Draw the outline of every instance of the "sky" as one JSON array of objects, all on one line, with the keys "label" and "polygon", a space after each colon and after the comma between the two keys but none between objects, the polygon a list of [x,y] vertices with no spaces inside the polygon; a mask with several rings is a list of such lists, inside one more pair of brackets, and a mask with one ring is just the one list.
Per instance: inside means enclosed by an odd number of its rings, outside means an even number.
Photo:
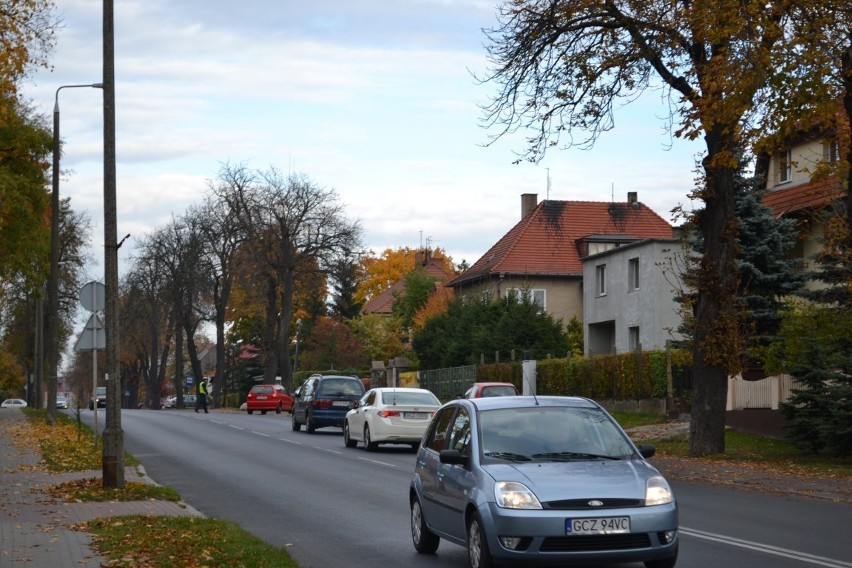
[{"label": "sky", "polygon": [[[482,106],[488,104],[495,85],[476,81],[488,72],[483,29],[496,26],[497,1],[472,0],[115,0],[117,238],[132,235],[119,251],[119,273],[130,267],[136,241],[199,202],[224,163],[303,174],[317,184],[335,191],[352,219],[362,223],[365,248],[378,254],[386,248],[430,246],[443,248],[455,261],[473,263],[520,220],[521,194],[536,193],[540,199],[624,201],[629,191],[670,223],[674,206],[687,205],[701,144],[673,139],[665,127],[666,106],[655,92],[617,111],[614,130],[602,135],[592,150],[551,149],[542,162],[513,164],[524,147],[522,135],[491,142],[496,130],[484,128]],[[103,134],[102,91],[75,87],[59,93],[60,131],[63,142],[61,196],[71,198],[72,209],[88,213],[93,225],[90,279],[103,281]],[[23,86],[23,96],[50,117],[58,86],[96,83],[102,81],[102,2],[98,0],[55,0],[63,22],[49,71],[39,71]]]}]

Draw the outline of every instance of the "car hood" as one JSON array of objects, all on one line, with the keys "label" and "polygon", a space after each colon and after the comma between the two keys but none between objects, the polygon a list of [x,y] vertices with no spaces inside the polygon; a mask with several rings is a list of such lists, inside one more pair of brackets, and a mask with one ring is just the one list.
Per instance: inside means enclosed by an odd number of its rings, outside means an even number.
[{"label": "car hood", "polygon": [[647,478],[661,474],[644,460],[626,460],[578,460],[567,462],[536,462],[513,464],[492,464],[483,466],[483,470],[496,481],[512,481],[522,483],[535,493],[539,500],[543,502],[568,499],[597,498],[626,498],[645,499]]}]

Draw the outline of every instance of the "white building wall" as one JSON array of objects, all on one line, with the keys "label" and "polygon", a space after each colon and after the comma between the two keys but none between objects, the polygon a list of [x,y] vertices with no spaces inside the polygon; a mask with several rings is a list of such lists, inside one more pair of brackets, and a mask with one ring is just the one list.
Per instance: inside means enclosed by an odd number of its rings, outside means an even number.
[{"label": "white building wall", "polygon": [[[676,293],[673,284],[680,279],[667,272],[672,267],[683,267],[682,261],[670,261],[671,257],[683,258],[682,246],[677,240],[649,239],[621,247],[584,259],[584,291],[583,295],[584,319],[585,354],[589,355],[589,325],[605,322],[615,322],[614,346],[617,353],[630,351],[630,328],[638,325],[641,348],[645,350],[664,349],[667,340],[682,338],[675,330],[680,324],[679,305],[673,300]],[[629,259],[638,258],[640,275],[638,290],[629,290]],[[596,281],[597,266],[605,263],[607,284],[606,295],[598,295]]]}]

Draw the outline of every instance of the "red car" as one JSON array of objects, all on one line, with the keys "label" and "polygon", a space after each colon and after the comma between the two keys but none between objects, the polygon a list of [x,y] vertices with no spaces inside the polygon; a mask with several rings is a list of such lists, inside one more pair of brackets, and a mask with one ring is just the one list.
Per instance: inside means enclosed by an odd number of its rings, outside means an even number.
[{"label": "red car", "polygon": [[502,382],[482,382],[472,384],[470,388],[465,392],[464,397],[466,399],[487,397],[504,396],[516,396],[520,394],[514,384]]},{"label": "red car", "polygon": [[263,414],[271,410],[279,414],[284,410],[291,412],[293,404],[293,397],[289,395],[284,387],[278,384],[261,384],[252,387],[247,396],[247,402],[246,409],[248,414],[252,414],[256,410]]}]

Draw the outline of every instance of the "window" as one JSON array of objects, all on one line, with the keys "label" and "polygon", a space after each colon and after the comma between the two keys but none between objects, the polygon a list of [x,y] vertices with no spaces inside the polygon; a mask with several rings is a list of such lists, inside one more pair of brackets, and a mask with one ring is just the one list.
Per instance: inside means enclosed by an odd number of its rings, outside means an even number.
[{"label": "window", "polygon": [[606,264],[596,266],[596,288],[598,296],[602,296],[606,294]]},{"label": "window", "polygon": [[509,297],[515,296],[516,301],[520,302],[523,299],[528,299],[538,307],[540,311],[544,311],[546,308],[546,289],[528,289],[509,288],[508,293]]},{"label": "window", "polygon": [[443,409],[434,417],[430,428],[431,430],[427,436],[425,446],[439,453],[444,449],[449,449],[446,444],[449,424],[455,415],[455,408]]},{"label": "window", "polygon": [[640,336],[640,330],[639,326],[634,326],[628,328],[629,336],[629,350],[634,351],[641,349]]},{"label": "window", "polygon": [[639,258],[628,259],[628,291],[634,291],[639,289]]},{"label": "window", "polygon": [[837,141],[827,141],[823,143],[823,160],[828,163],[834,163],[838,161],[838,145]]},{"label": "window", "polygon": [[588,242],[587,247],[588,255],[592,255],[611,250],[617,247],[616,243],[608,242]]},{"label": "window", "polygon": [[450,429],[450,439],[448,449],[457,450],[463,456],[467,456],[471,439],[470,417],[465,409],[460,409]]},{"label": "window", "polygon": [[778,154],[778,182],[781,183],[789,182],[792,178],[792,165],[791,150],[789,148]]}]

